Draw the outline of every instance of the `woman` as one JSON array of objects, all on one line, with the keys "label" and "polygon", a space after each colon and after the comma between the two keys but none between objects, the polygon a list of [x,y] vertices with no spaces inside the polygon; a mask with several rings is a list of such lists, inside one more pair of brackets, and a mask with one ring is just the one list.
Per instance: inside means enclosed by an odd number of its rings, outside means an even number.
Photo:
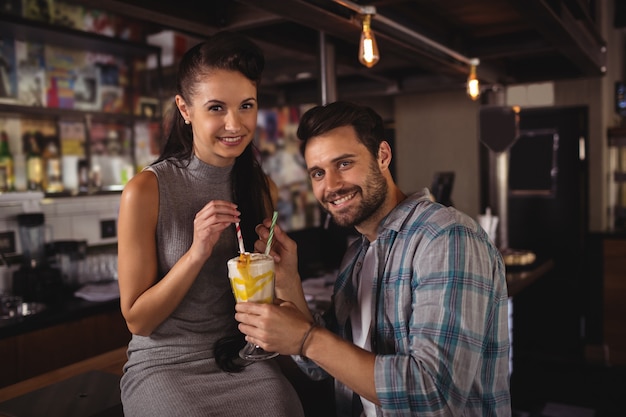
[{"label": "woman", "polygon": [[271,213],[273,206],[269,180],[263,173],[253,154],[252,142],[257,120],[257,89],[264,63],[263,53],[251,41],[232,33],[222,32],[189,50],[182,59],[179,68],[176,101],[177,111],[164,150],[158,160],[132,179],[122,193],[119,217],[118,266],[122,313],[132,334],[121,384],[124,412],[127,417],[144,416],[302,416],[303,412],[297,395],[274,361],[265,361],[247,365],[233,359],[244,342],[233,316],[235,302],[227,275],[227,259],[237,255],[238,247],[234,223],[240,222],[244,239],[250,250],[256,238],[254,227]]}]

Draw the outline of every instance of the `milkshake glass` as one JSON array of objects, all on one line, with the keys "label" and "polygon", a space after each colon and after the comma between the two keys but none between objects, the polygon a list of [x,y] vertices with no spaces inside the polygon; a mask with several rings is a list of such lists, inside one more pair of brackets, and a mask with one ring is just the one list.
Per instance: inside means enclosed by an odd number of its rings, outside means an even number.
[{"label": "milkshake glass", "polygon": [[[228,260],[228,273],[234,295],[237,302],[245,302],[249,301],[261,303],[272,303],[274,299],[274,280],[275,276],[274,265],[274,261],[271,256],[260,253],[246,253]],[[240,357],[247,360],[264,360],[276,357],[279,353],[267,352],[258,346],[248,342],[245,347],[238,353]]]}]

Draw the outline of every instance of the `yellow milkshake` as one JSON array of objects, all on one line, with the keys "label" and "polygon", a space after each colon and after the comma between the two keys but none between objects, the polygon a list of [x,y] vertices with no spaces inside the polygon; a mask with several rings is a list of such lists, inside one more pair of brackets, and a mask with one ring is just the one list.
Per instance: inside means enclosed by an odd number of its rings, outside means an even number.
[{"label": "yellow milkshake", "polygon": [[274,298],[274,261],[271,256],[260,253],[245,253],[228,260],[228,272],[234,296],[238,302],[243,302],[250,301],[262,303],[272,303]]}]

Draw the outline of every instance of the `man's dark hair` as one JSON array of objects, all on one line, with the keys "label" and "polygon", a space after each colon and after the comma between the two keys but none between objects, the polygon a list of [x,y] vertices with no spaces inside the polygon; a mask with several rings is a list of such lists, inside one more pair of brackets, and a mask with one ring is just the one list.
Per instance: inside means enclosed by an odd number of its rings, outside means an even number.
[{"label": "man's dark hair", "polygon": [[344,101],[338,101],[326,105],[318,106],[309,109],[301,118],[297,132],[298,138],[302,141],[301,146],[301,152],[304,154],[307,142],[310,138],[322,135],[336,128],[346,126],[352,126],[355,130],[358,140],[363,143],[376,160],[378,156],[378,152],[381,142],[385,140],[383,122],[381,117],[371,108]]}]

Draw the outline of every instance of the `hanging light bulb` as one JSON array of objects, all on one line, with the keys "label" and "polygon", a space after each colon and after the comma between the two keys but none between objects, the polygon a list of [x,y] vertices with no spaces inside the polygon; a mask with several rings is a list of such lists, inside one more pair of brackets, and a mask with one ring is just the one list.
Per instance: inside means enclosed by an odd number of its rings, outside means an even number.
[{"label": "hanging light bulb", "polygon": [[371,68],[379,61],[380,57],[376,40],[374,34],[371,30],[370,26],[371,22],[371,14],[366,14],[363,19],[362,30],[359,49],[359,60],[365,67]]},{"label": "hanging light bulb", "polygon": [[470,60],[470,73],[468,77],[467,84],[467,93],[472,100],[476,100],[480,95],[480,87],[479,82],[476,75],[476,69],[479,64],[479,60],[476,58]]}]

